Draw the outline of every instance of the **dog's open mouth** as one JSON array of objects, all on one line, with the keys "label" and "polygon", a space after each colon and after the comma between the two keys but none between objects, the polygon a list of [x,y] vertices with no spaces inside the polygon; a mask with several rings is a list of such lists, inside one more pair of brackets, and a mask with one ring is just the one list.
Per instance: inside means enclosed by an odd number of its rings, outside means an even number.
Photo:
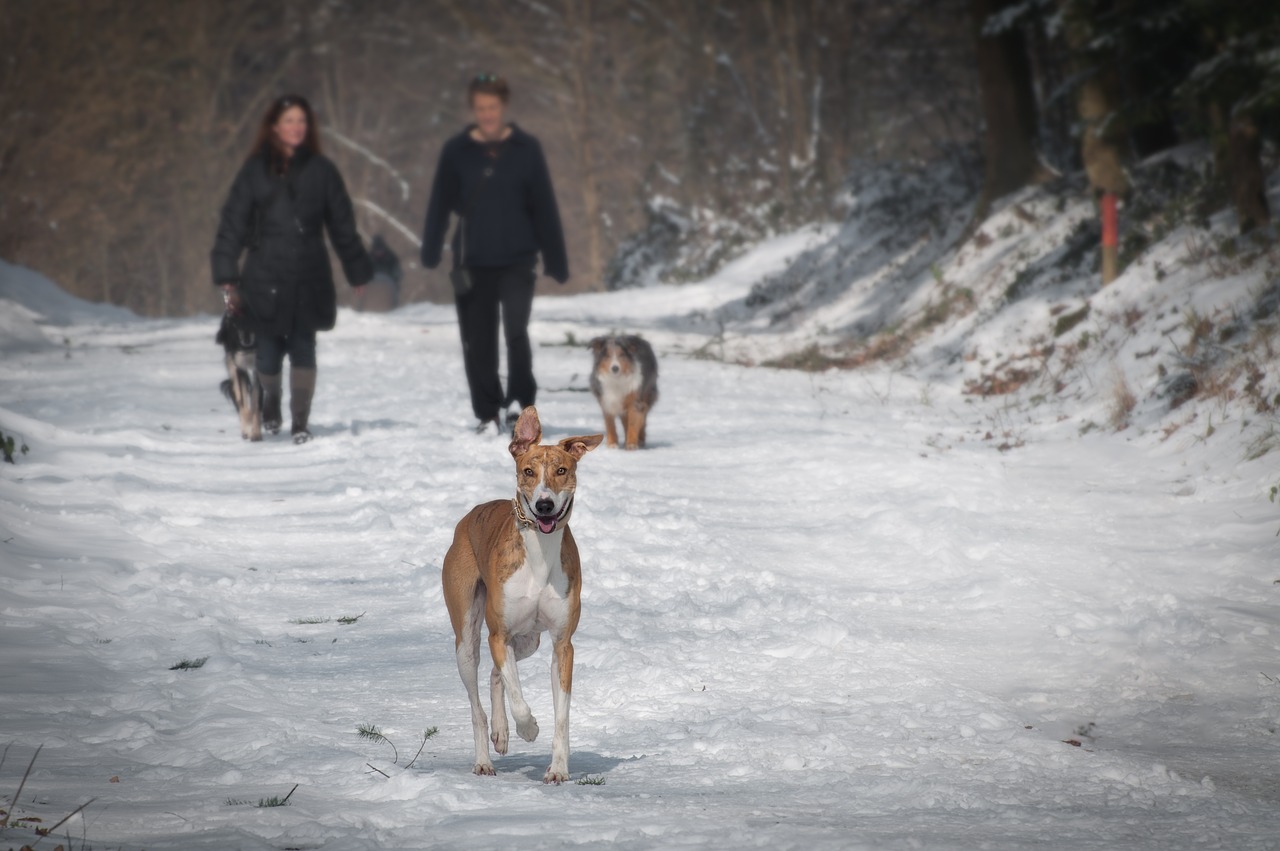
[{"label": "dog's open mouth", "polygon": [[551,534],[568,513],[572,505],[573,500],[571,496],[566,502],[564,508],[556,514],[552,515],[540,515],[535,513],[533,520],[542,534]]}]

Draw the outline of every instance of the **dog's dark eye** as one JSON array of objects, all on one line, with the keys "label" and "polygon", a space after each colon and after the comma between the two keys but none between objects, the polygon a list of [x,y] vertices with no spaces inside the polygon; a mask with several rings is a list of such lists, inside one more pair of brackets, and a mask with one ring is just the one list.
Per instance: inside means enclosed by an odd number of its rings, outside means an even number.
[{"label": "dog's dark eye", "polygon": [[568,471],[566,467],[561,466],[557,470],[557,475],[566,475]]},{"label": "dog's dark eye", "polygon": [[533,477],[534,473],[533,469],[526,467],[523,471],[523,475],[526,477]]}]

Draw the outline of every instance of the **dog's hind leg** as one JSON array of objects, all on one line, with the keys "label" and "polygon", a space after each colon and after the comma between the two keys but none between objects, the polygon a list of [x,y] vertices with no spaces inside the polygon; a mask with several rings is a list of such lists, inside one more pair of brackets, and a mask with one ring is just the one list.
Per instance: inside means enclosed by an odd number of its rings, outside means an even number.
[{"label": "dog's hind leg", "polygon": [[[471,711],[475,749],[475,760],[473,772],[478,775],[495,775],[495,771],[489,753],[488,721],[483,710],[480,698],[478,674],[480,646],[480,633],[485,609],[486,591],[483,584],[477,584],[472,603],[464,617],[463,626],[456,648],[458,669],[468,694]],[[507,722],[504,716],[502,723],[505,728]]]}]

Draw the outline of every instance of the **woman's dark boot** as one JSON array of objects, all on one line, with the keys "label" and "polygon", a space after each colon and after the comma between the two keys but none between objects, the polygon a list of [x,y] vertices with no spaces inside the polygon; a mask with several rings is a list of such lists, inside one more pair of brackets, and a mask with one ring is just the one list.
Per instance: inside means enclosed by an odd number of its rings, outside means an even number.
[{"label": "woman's dark boot", "polygon": [[295,443],[300,444],[306,442],[312,438],[307,426],[316,382],[316,369],[294,368],[290,371],[290,403],[292,419],[291,434]]},{"label": "woman's dark boot", "polygon": [[282,423],[281,405],[282,401],[282,375],[278,373],[273,375],[259,372],[258,378],[262,391],[262,428],[264,432],[275,435],[279,433]]}]

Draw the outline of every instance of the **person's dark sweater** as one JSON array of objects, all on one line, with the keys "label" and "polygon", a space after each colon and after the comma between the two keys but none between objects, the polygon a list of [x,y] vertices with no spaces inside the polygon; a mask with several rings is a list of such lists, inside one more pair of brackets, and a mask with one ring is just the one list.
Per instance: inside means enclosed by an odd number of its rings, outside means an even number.
[{"label": "person's dark sweater", "polygon": [[[481,143],[471,137],[472,126],[447,141],[441,153],[428,205],[420,258],[425,268],[435,268],[441,263],[442,247],[451,213],[467,218],[463,227],[455,229],[452,241],[453,266],[502,267],[533,262],[540,251],[545,274],[563,284],[569,277],[567,254],[557,204],[545,159],[538,139],[512,124],[510,136],[498,143]],[[466,246],[461,246],[459,231],[465,232]]]}]

